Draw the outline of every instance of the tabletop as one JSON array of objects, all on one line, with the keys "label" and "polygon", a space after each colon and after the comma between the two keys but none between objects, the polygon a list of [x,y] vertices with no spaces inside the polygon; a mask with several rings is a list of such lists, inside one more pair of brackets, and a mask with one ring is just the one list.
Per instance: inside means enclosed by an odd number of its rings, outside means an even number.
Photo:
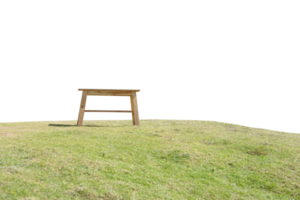
[{"label": "tabletop", "polygon": [[78,91],[113,91],[117,92],[115,91],[130,92],[138,92],[141,90],[137,89],[78,89]]}]

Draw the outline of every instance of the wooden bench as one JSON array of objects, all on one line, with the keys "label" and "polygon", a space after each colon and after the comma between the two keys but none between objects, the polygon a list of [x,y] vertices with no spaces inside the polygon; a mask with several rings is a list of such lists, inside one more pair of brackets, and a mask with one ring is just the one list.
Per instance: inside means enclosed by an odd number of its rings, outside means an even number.
[{"label": "wooden bench", "polygon": [[[134,125],[139,125],[139,118],[137,101],[137,97],[136,92],[138,92],[141,90],[129,89],[78,89],[78,91],[82,91],[82,95],[79,113],[77,124],[78,126],[82,126],[83,122],[84,114],[86,112],[123,112],[132,113],[133,126]],[[87,95],[100,96],[130,96],[131,104],[131,110],[85,110],[86,101],[87,99]]]}]

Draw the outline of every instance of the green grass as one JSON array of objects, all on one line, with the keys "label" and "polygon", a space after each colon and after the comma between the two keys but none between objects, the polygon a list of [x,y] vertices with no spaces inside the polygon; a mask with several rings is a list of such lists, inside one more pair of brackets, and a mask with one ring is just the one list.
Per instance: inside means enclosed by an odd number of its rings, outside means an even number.
[{"label": "green grass", "polygon": [[217,122],[199,121],[142,120],[139,127],[133,126],[131,121],[85,121],[83,127],[76,127],[76,121],[46,122],[0,123],[0,199],[300,199],[300,134],[285,133]]}]

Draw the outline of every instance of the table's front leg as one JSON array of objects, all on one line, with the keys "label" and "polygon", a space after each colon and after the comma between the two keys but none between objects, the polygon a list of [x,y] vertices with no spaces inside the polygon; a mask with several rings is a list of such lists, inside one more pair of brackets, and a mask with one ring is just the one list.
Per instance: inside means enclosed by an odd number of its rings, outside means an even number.
[{"label": "table's front leg", "polygon": [[136,92],[132,92],[132,95],[130,96],[131,100],[132,117],[133,121],[133,125],[140,125],[139,118],[138,107],[137,103],[137,99]]},{"label": "table's front leg", "polygon": [[[133,110],[133,104],[130,103],[132,103],[131,99],[132,99],[131,95],[129,98],[128,96],[128,100],[129,110]],[[140,120],[141,118],[141,109],[140,105],[139,94],[137,97],[138,101],[137,99],[138,103],[139,117]],[[133,116],[132,118],[133,114],[134,113],[130,113],[130,119],[133,119]]]},{"label": "table's front leg", "polygon": [[86,102],[87,96],[87,91],[83,91],[82,94],[81,102],[80,107],[78,119],[77,124],[77,126],[82,126],[83,122],[84,115]]}]

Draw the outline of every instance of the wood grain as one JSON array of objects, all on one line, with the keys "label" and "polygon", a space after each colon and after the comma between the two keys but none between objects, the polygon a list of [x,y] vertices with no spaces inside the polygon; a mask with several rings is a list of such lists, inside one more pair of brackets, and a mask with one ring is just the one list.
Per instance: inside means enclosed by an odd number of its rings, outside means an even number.
[{"label": "wood grain", "polygon": [[82,126],[83,122],[85,108],[87,97],[87,91],[83,91],[82,94],[81,102],[80,107],[78,119],[77,124],[78,126]]}]

